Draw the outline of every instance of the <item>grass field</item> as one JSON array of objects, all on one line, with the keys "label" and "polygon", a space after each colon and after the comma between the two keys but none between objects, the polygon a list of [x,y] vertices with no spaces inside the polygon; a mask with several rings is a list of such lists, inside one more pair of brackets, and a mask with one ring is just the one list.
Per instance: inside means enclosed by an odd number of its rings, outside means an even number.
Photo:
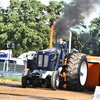
[{"label": "grass field", "polygon": [[0,81],[21,81],[21,77],[0,77]]}]

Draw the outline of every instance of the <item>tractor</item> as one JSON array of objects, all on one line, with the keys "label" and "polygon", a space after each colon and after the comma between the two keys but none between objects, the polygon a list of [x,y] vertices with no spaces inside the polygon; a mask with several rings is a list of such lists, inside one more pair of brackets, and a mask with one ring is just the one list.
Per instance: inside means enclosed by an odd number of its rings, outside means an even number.
[{"label": "tractor", "polygon": [[[52,47],[53,35],[53,28],[58,22],[55,23],[55,24],[51,26],[50,41],[50,45],[49,49],[43,50],[38,51],[34,56],[35,57],[31,60],[28,60],[27,63],[27,67],[28,68],[24,69],[22,76],[22,87],[25,88],[29,86],[29,85],[33,85],[33,87],[42,86],[42,87],[46,87],[48,86],[52,88],[52,90],[55,90],[61,87],[66,88],[70,90],[76,90],[80,91],[84,90],[85,87],[87,82],[88,72],[88,64],[86,55],[82,53],[79,53],[78,50],[74,49],[71,49],[71,40],[72,34],[70,30],[69,33],[69,39],[68,44],[67,51],[64,57],[65,58],[63,63],[60,62],[61,58],[60,60],[61,51],[56,47]],[[72,23],[74,22],[66,21],[66,23]]]}]

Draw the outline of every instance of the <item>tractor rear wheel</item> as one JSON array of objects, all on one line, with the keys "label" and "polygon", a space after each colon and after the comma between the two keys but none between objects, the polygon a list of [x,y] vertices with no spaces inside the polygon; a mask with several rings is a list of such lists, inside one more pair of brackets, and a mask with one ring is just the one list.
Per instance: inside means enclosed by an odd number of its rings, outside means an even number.
[{"label": "tractor rear wheel", "polygon": [[52,90],[55,90],[59,88],[59,81],[60,83],[59,78],[59,72],[58,71],[54,71],[51,77],[51,84]]},{"label": "tractor rear wheel", "polygon": [[27,67],[26,69],[24,69],[22,77],[22,87],[24,88],[28,87],[29,83],[28,76],[30,71]]},{"label": "tractor rear wheel", "polygon": [[81,91],[85,88],[87,80],[88,72],[88,67],[87,58],[85,54],[79,53],[73,53],[68,60],[66,71],[66,80],[67,88],[71,90],[76,90]]}]

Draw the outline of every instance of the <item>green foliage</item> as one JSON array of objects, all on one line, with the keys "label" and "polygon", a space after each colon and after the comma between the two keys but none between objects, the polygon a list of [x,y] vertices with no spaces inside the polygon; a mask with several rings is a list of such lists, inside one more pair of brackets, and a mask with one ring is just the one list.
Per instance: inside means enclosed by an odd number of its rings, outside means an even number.
[{"label": "green foliage", "polygon": [[[96,43],[94,39],[91,35],[92,34],[83,32],[79,34],[78,34],[75,32],[73,32],[72,41],[72,48],[76,48],[76,49],[80,51],[78,52],[84,53],[88,55],[95,55],[95,56],[99,54],[96,52],[96,50],[100,49],[94,44]],[[94,47],[95,47],[95,48],[94,49]]]},{"label": "green foliage", "polygon": [[50,1],[49,4],[50,5],[46,7],[47,11],[47,17],[49,18],[49,22],[50,26],[52,26],[54,22],[55,21],[56,21],[61,17],[61,13],[63,9],[66,4],[66,2],[62,1],[59,2],[55,1]]},{"label": "green foliage", "polygon": [[96,55],[95,56],[99,54],[99,50],[100,42],[100,15],[98,18],[94,18],[91,22],[90,26],[89,26],[91,30],[90,29],[90,33],[93,39],[92,40],[92,45],[93,49],[92,47],[93,53],[92,55]]},{"label": "green foliage", "polygon": [[82,39],[78,41],[81,41],[81,46],[82,44],[81,50],[82,48],[82,53],[84,53],[88,55],[93,55],[93,39],[90,33],[84,33],[80,34],[80,39]]}]

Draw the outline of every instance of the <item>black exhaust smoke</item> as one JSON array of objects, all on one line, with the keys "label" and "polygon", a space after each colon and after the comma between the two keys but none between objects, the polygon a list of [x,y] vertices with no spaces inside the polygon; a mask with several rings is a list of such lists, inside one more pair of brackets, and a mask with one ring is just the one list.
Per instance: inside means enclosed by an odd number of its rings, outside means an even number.
[{"label": "black exhaust smoke", "polygon": [[54,37],[55,39],[55,46],[56,46],[58,41],[56,40],[61,37],[61,38],[66,39],[68,39],[69,35],[69,31],[72,26],[73,28],[73,26],[78,24],[83,22],[82,21],[81,19],[84,17],[80,16],[80,15],[82,11],[79,7],[80,6],[73,4],[75,3],[71,3],[71,5],[65,5],[65,6],[62,12],[63,14],[63,16],[59,19],[57,24],[56,24],[54,28],[56,33]]},{"label": "black exhaust smoke", "polygon": [[86,15],[84,16],[89,16],[93,10],[94,12],[95,10],[95,4],[99,4],[100,2],[100,0],[73,0],[74,3],[80,6],[80,8],[84,11],[82,12]]}]

